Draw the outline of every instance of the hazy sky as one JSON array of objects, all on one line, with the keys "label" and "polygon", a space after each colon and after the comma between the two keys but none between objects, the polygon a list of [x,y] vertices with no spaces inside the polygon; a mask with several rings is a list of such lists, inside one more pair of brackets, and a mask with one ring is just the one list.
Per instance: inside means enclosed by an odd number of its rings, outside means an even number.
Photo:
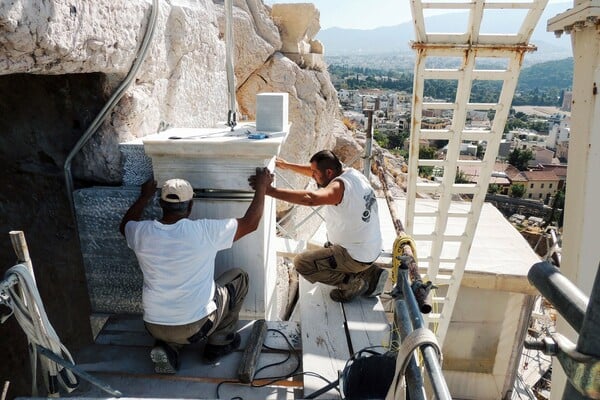
[{"label": "hazy sky", "polygon": [[[411,20],[410,0],[265,0],[265,3],[271,5],[275,3],[304,3],[309,2],[314,4],[320,10],[320,24],[322,29],[336,27],[362,29],[371,29],[376,27],[397,25]],[[562,3],[566,0],[549,0],[549,3]],[[426,16],[434,15],[430,9]]]}]

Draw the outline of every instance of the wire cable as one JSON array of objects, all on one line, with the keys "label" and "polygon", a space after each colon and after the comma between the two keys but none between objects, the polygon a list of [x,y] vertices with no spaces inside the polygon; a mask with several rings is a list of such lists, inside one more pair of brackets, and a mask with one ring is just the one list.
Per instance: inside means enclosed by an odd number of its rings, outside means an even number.
[{"label": "wire cable", "polygon": [[[297,372],[301,365],[299,352],[293,346],[286,335],[281,330],[271,328],[266,331],[269,332],[275,332],[282,336],[288,345],[288,349],[280,349],[271,347],[263,343],[264,348],[274,351],[287,351],[288,354],[286,358],[282,361],[275,362],[264,366],[260,368],[255,372],[255,376],[249,386],[253,388],[258,388],[265,387],[284,379],[288,379],[300,376],[311,376],[322,380],[328,384],[332,384],[333,382],[319,374],[311,371]],[[291,359],[292,355],[295,355],[297,361],[296,366],[292,372],[281,376],[276,376],[256,378],[257,374],[265,369],[284,364]],[[239,380],[228,380],[218,383],[216,390],[216,398],[220,400],[220,389],[223,384],[241,384]],[[254,381],[258,379],[270,381],[260,384],[255,384]],[[243,398],[239,396],[235,396],[229,400],[243,400]],[[339,388],[335,389],[339,392]]]}]

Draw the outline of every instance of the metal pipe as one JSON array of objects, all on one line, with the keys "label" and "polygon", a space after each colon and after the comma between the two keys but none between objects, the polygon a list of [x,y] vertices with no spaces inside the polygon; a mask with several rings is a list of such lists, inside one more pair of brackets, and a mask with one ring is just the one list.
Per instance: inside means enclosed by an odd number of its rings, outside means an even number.
[{"label": "metal pipe", "polygon": [[540,292],[557,310],[576,331],[580,333],[588,304],[588,298],[554,266],[549,261],[543,261],[533,265],[528,273],[528,279]]},{"label": "metal pipe", "polygon": [[[450,393],[441,368],[436,351],[430,344],[424,344],[419,347],[423,357],[424,365],[431,383],[436,399],[441,400],[451,400],[452,398]],[[399,269],[401,275],[401,279],[402,290],[405,296],[407,308],[414,329],[424,328],[425,324],[422,318],[420,310],[409,283],[408,276],[408,266],[403,262]]]},{"label": "metal pipe", "polygon": [[39,353],[44,356],[56,363],[69,370],[75,374],[86,380],[95,386],[109,394],[118,398],[122,396],[121,392],[112,388],[110,385],[106,384],[70,362],[60,357],[50,350],[37,344],[35,346]]},{"label": "metal pipe", "polygon": [[[579,337],[577,343],[576,350],[580,353],[600,359],[600,270],[597,272],[585,315],[579,333]],[[562,400],[575,400],[588,398],[579,393],[572,384],[568,382],[563,393]],[[567,317],[561,313],[565,318]]]},{"label": "metal pipe", "polygon": [[[412,355],[406,367],[405,376],[407,389],[411,400],[426,400],[426,394],[424,390],[424,383],[422,375],[414,357]],[[402,342],[413,330],[412,325],[405,301],[403,298],[395,300],[395,321]]]},{"label": "metal pipe", "polygon": [[65,183],[70,206],[73,219],[76,219],[73,196],[73,180],[71,172],[71,164],[74,157],[89,140],[119,101],[134,78],[145,58],[149,45],[154,33],[158,12],[158,0],[153,0],[151,11],[150,19],[145,32],[143,40],[131,68],[123,81],[78,141],[67,157],[64,164]]},{"label": "metal pipe", "polygon": [[227,124],[231,129],[232,132],[237,124],[236,117],[236,92],[235,83],[234,64],[233,60],[234,50],[233,11],[233,0],[225,0],[224,4],[225,28],[226,56],[226,69],[228,88],[228,103],[229,109],[228,113]]},{"label": "metal pipe", "polygon": [[363,170],[363,174],[369,181],[371,169],[372,146],[373,134],[373,110],[364,110],[364,112],[367,116],[368,120],[368,125],[366,134],[365,153]]}]

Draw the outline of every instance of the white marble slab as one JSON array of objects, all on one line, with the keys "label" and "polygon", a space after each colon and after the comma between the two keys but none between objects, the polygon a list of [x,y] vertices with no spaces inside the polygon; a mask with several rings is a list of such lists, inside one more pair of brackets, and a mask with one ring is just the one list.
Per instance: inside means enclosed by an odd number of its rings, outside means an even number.
[{"label": "white marble slab", "polygon": [[[154,177],[160,186],[166,180],[177,177],[187,179],[195,189],[204,189],[250,191],[247,180],[248,176],[255,173],[255,168],[268,166],[279,152],[289,130],[276,132],[257,131],[254,123],[241,123],[232,131],[226,126],[214,128],[174,128],[143,138],[144,151],[152,160]],[[260,133],[266,138],[254,139],[250,137]]]}]

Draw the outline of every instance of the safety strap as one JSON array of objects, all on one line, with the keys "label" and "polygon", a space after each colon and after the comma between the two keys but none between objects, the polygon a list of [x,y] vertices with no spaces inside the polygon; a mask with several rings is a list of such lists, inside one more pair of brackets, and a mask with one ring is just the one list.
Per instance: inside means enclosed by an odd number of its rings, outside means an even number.
[{"label": "safety strap", "polygon": [[420,328],[411,332],[402,342],[399,349],[396,361],[396,366],[394,378],[386,396],[385,400],[397,400],[406,398],[406,386],[404,377],[407,366],[414,351],[422,345],[427,344],[432,346],[436,350],[441,366],[442,360],[442,354],[436,337],[430,329]]}]

